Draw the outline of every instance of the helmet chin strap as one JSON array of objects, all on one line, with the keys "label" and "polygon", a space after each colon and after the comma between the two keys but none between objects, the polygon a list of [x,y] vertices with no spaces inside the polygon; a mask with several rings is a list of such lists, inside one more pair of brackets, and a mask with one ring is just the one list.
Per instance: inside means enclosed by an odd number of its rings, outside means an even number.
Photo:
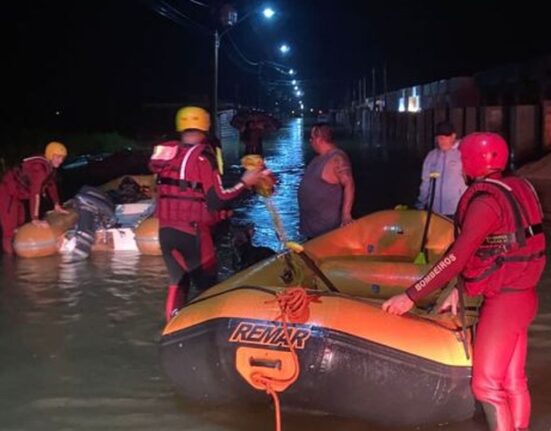
[{"label": "helmet chin strap", "polygon": [[476,180],[480,180],[485,179],[497,173],[503,172],[499,169],[495,169],[482,176],[478,177],[473,177],[466,175],[468,174],[463,174],[464,179],[467,186],[469,186],[473,184]]}]

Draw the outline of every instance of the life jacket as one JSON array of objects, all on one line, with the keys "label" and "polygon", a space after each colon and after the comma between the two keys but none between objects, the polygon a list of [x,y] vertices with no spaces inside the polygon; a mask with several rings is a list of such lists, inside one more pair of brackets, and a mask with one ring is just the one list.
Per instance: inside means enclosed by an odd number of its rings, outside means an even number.
[{"label": "life jacket", "polygon": [[[481,245],[466,265],[461,275],[467,294],[491,296],[503,290],[522,290],[535,287],[539,279],[537,272],[525,271],[532,261],[543,258],[545,254],[545,240],[542,224],[542,209],[536,193],[529,181],[515,177],[508,177],[498,179],[486,179],[476,182],[469,187],[460,200],[456,215],[456,235],[460,230],[466,213],[471,202],[477,197],[489,194],[497,203],[500,209],[501,228],[486,237]],[[521,284],[523,289],[510,289],[509,286],[517,286]]]},{"label": "life jacket", "polygon": [[38,165],[46,174],[46,178],[43,182],[41,192],[42,193],[47,185],[54,179],[55,171],[49,161],[43,156],[38,155],[24,158],[19,165],[9,170],[5,175],[2,181],[6,186],[9,194],[17,196],[18,199],[29,199],[31,190],[30,191],[31,183],[31,173]]},{"label": "life jacket", "polygon": [[[156,146],[150,162],[150,168],[157,173],[157,199],[156,214],[162,227],[164,222],[209,226],[219,221],[219,215],[217,211],[209,210],[206,200],[206,191],[203,186],[202,180],[205,175],[212,175],[212,170],[216,169],[216,161],[206,145],[202,144],[192,145],[182,144],[176,141],[170,141]],[[209,171],[205,170],[199,162],[199,157],[204,157],[211,162],[207,164]]]}]

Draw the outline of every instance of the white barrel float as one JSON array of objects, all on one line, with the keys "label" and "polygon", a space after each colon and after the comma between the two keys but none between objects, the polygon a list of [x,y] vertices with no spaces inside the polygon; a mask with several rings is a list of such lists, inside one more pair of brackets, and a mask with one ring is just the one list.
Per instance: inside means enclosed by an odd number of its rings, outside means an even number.
[{"label": "white barrel float", "polygon": [[143,255],[156,255],[158,256],[162,254],[159,241],[159,225],[157,217],[149,217],[138,225],[135,231],[135,240],[138,248]]},{"label": "white barrel float", "polygon": [[13,247],[18,256],[26,258],[32,258],[48,256],[58,253],[57,241],[61,233],[57,228],[47,227],[40,227],[31,223],[27,223],[20,227],[15,234]]}]

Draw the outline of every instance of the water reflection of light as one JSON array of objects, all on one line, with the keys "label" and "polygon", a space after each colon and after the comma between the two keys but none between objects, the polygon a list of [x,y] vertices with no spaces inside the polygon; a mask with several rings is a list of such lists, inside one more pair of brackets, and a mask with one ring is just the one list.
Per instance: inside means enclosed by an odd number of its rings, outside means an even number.
[{"label": "water reflection of light", "polygon": [[111,294],[114,297],[127,302],[140,293],[131,285],[127,281],[138,273],[138,265],[140,261],[140,256],[139,252],[128,251],[126,252],[121,252],[111,253],[109,256],[110,261],[109,268],[109,273],[106,278],[106,286],[107,292]]},{"label": "water reflection of light", "polygon": [[[49,256],[51,257],[32,259],[17,259],[16,263],[15,274],[20,288],[20,292],[29,302],[30,307],[29,312],[34,320],[44,313],[48,315],[52,308],[56,308],[60,306],[66,306],[72,309],[78,305],[82,292],[75,281],[75,277],[67,277],[67,268],[60,264],[60,256]],[[72,311],[67,314],[75,315]]]},{"label": "water reflection of light", "polygon": [[114,274],[116,274],[120,277],[124,277],[126,275],[130,276],[135,275],[140,258],[139,252],[129,251],[126,252],[122,251],[121,252],[113,253],[111,255],[111,268]]},{"label": "water reflection of light", "polygon": [[[272,199],[275,206],[278,210],[288,238],[292,240],[300,240],[298,217],[298,210],[297,191],[304,169],[303,134],[303,120],[299,118],[291,121],[279,131],[277,135],[266,141],[264,154],[266,164],[274,173],[278,180],[275,192]],[[256,196],[246,202],[244,206],[236,210],[235,219],[247,223],[253,223],[256,227],[254,244],[270,247],[276,250],[281,248],[274,229],[271,217],[264,203],[260,197]]]}]

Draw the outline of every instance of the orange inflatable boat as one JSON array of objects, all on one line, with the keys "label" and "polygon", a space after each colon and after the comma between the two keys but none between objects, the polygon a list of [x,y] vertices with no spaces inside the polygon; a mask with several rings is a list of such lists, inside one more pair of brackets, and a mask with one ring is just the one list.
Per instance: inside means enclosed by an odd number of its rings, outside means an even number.
[{"label": "orange inflatable boat", "polygon": [[284,253],[257,264],[213,287],[184,307],[165,327],[161,341],[161,358],[166,373],[180,394],[186,399],[210,405],[255,403],[265,401],[267,391],[285,408],[357,418],[388,426],[408,426],[464,420],[472,416],[475,404],[470,391],[471,366],[469,327],[477,316],[474,305],[464,326],[453,316],[433,314],[434,296],[403,318],[385,313],[379,307],[383,300],[403,290],[421,277],[446,250],[453,240],[453,226],[450,220],[437,216],[432,217],[427,244],[429,264],[415,265],[427,212],[408,210],[391,210],[374,213],[304,244],[304,250],[334,286],[335,291],[328,289],[322,277],[295,255]]},{"label": "orange inflatable boat", "polygon": [[[68,240],[66,233],[78,223],[78,215],[76,211],[69,208],[69,214],[62,214],[51,211],[45,216],[50,227],[38,227],[29,222],[18,229],[14,238],[14,248],[17,255],[21,257],[30,258],[49,256],[60,252],[65,253]],[[156,217],[149,217],[134,228],[124,228],[100,229],[96,231],[95,243],[92,247],[92,251],[104,251],[135,250],[148,255],[161,255],[158,237],[158,223]],[[117,178],[99,187],[103,191],[117,190],[124,178],[130,177],[144,189],[150,196],[154,196],[155,190],[155,181],[153,175],[131,175]],[[117,205],[117,213],[122,219],[136,217],[150,205],[146,202]]]}]

